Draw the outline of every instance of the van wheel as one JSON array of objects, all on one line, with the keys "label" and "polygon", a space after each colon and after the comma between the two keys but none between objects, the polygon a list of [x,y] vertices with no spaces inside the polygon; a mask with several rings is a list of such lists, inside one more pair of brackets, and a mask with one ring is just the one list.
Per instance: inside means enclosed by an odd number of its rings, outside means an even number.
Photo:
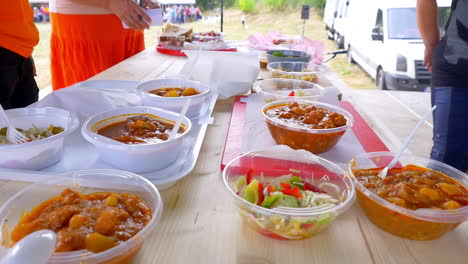
[{"label": "van wheel", "polygon": [[354,64],[356,63],[352,57],[351,50],[352,52],[351,46],[349,46],[347,52],[347,57],[348,61],[350,64]]},{"label": "van wheel", "polygon": [[378,89],[383,90],[387,90],[387,86],[385,80],[385,75],[383,69],[379,67],[377,72],[376,79],[376,85]]}]

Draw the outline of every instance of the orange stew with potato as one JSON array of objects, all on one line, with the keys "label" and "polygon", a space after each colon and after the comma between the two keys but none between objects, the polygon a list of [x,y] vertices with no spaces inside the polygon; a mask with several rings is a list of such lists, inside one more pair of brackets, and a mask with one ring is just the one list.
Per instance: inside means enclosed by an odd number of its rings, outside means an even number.
[{"label": "orange stew with potato", "polygon": [[194,88],[189,88],[162,88],[153,90],[148,93],[151,93],[159,96],[166,97],[183,97],[196,95],[201,93]]},{"label": "orange stew with potato", "polygon": [[266,110],[265,113],[269,118],[275,121],[296,127],[311,129],[326,129],[339,127],[347,125],[347,121],[343,115],[326,109],[316,107],[311,105],[299,104],[295,102],[292,103],[275,106]]},{"label": "orange stew with potato", "polygon": [[31,212],[25,215],[11,233],[11,238],[15,243],[29,234],[39,230],[46,229],[52,230],[57,233],[57,241],[56,252],[65,252],[79,250],[87,250],[96,253],[112,248],[126,241],[134,236],[148,224],[152,218],[152,211],[139,197],[128,194],[102,192],[84,195],[67,188],[61,194],[36,206]]},{"label": "orange stew with potato", "polygon": [[[160,143],[168,140],[170,134],[174,125],[160,121],[150,116],[144,115],[131,117],[124,121],[115,123],[99,129],[97,133],[101,135],[126,144]],[[185,131],[183,124],[179,129],[178,133],[182,133]]]},{"label": "orange stew with potato", "polygon": [[376,169],[358,170],[353,172],[359,182],[365,187],[382,198],[401,207],[412,210],[416,210],[420,208],[437,209],[456,209],[468,205],[468,189],[453,179],[439,172],[413,165],[408,165],[402,168],[396,168],[389,170],[387,176],[384,180],[378,176],[381,168]]}]

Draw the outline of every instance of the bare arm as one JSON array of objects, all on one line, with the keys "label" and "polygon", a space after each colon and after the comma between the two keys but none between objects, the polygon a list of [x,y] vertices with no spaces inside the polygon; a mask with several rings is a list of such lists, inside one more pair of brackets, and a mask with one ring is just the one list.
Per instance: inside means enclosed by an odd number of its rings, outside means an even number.
[{"label": "bare arm", "polygon": [[432,71],[432,55],[436,46],[440,39],[438,25],[438,9],[436,0],[417,0],[417,22],[419,30],[425,46],[424,64],[429,71]]},{"label": "bare arm", "polygon": [[[136,30],[143,29],[148,29],[149,25],[145,21],[151,22],[150,18],[138,4],[138,3],[132,0],[71,0],[74,2],[90,5],[106,8],[110,10],[123,21],[131,28]],[[145,6],[148,1],[144,0]]]}]

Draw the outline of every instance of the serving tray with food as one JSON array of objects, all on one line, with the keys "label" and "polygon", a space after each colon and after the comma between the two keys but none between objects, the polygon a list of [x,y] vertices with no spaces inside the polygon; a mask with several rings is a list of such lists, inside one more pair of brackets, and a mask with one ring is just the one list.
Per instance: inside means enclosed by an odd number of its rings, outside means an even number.
[{"label": "serving tray with food", "polygon": [[157,52],[175,56],[187,56],[181,51],[185,49],[196,49],[216,51],[229,51],[233,52],[237,51],[237,47],[236,42],[229,42],[224,40],[224,34],[221,32],[210,31],[206,32],[201,32],[193,33],[193,28],[184,28],[178,25],[167,23],[163,27],[159,38],[159,42],[156,48]]},{"label": "serving tray with food", "polygon": [[[208,124],[205,122],[213,110],[212,95],[208,87],[194,81],[171,79],[164,79],[140,83],[124,81],[94,81],[84,82],[55,94],[55,98],[46,98],[38,103],[39,108],[27,108],[7,111],[13,118],[13,122],[28,135],[27,129],[32,127],[32,140],[42,136],[46,138],[18,145],[1,145],[0,163],[2,175],[24,181],[36,181],[46,176],[70,171],[86,169],[118,169],[139,173],[152,182],[160,189],[167,188],[188,174],[195,166]],[[87,97],[88,102],[97,94],[110,101],[113,96],[119,100],[118,105],[95,105],[84,109],[78,104],[63,106],[60,98],[64,96],[70,99],[72,92],[74,98]],[[168,139],[184,102],[193,96],[189,109],[188,117],[184,118],[174,139]],[[51,105],[63,107],[70,111],[57,108],[43,107]],[[157,94],[160,90],[168,90],[161,95]],[[82,127],[77,130],[80,118]],[[182,93],[167,94],[178,90]],[[120,99],[127,97],[128,103]],[[110,94],[103,97],[104,91]],[[107,107],[112,110],[104,111]],[[134,97],[135,101],[128,99]],[[76,114],[71,110],[77,110]]]}]

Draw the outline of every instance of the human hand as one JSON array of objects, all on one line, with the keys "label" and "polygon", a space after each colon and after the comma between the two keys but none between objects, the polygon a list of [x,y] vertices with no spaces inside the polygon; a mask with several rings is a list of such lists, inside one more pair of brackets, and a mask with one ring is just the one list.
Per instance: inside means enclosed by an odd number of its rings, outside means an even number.
[{"label": "human hand", "polygon": [[151,1],[153,0],[141,0],[143,4],[143,7],[146,9],[155,9],[160,7],[158,3],[156,2]]},{"label": "human hand", "polygon": [[151,18],[145,13],[144,9],[139,6],[138,3],[132,0],[108,0],[108,8],[132,29],[137,30],[149,29],[149,23],[151,23]]},{"label": "human hand", "polygon": [[435,49],[436,45],[425,45],[424,58],[423,64],[429,72],[432,72],[432,56]]}]

